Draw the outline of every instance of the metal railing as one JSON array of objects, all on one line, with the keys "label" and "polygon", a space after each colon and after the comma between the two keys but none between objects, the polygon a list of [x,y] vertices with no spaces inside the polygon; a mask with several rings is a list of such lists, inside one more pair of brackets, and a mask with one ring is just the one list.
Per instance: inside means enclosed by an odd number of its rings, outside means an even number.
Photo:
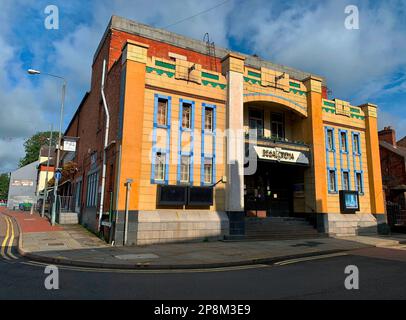
[{"label": "metal railing", "polygon": [[74,211],[74,209],[73,196],[58,196],[58,204],[57,209],[58,207],[58,213],[61,212],[70,212]]},{"label": "metal railing", "polygon": [[402,210],[400,205],[396,203],[388,202],[387,201],[386,205],[388,224],[393,227],[400,226],[406,226],[406,210]]}]

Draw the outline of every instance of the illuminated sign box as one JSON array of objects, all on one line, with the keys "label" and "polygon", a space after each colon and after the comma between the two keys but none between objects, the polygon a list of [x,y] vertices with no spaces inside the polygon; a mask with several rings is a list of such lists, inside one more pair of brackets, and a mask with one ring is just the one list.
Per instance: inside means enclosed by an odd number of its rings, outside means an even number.
[{"label": "illuminated sign box", "polygon": [[358,191],[353,191],[341,190],[339,191],[340,203],[340,209],[342,213],[346,213],[353,214],[360,210],[359,198],[359,194]]},{"label": "illuminated sign box", "polygon": [[284,163],[288,163],[305,165],[309,165],[309,158],[305,153],[293,150],[283,149],[284,148],[265,147],[253,146],[257,154],[259,159],[275,161]]}]

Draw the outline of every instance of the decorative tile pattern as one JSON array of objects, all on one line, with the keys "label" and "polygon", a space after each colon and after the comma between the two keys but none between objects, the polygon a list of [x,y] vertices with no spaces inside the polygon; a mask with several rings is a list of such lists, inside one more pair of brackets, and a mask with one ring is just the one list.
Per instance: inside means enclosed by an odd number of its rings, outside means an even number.
[{"label": "decorative tile pattern", "polygon": [[210,81],[206,80],[202,80],[202,84],[205,86],[211,85],[213,88],[217,88],[217,87],[223,90],[226,88],[226,84],[223,84]]},{"label": "decorative tile pattern", "polygon": [[261,83],[261,81],[256,79],[253,79],[248,77],[244,77],[244,81],[251,84],[255,85],[256,84],[260,85]]},{"label": "decorative tile pattern", "polygon": [[152,73],[154,72],[160,76],[165,75],[170,78],[173,78],[175,74],[176,73],[168,71],[147,66],[146,68],[146,72],[148,73]]}]

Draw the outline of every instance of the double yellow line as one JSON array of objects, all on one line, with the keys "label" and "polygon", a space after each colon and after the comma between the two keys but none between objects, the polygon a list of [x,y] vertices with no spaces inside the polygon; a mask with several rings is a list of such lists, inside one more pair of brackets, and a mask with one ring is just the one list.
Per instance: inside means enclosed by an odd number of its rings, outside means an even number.
[{"label": "double yellow line", "polygon": [[15,237],[14,225],[13,224],[10,217],[3,215],[4,218],[7,226],[6,235],[1,245],[0,256],[7,260],[15,259],[19,259],[13,255],[12,250],[13,244]]}]

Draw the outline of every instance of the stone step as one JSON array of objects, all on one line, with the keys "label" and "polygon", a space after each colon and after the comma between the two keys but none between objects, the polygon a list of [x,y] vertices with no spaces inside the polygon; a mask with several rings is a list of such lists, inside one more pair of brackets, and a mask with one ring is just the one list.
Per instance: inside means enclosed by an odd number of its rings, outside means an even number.
[{"label": "stone step", "polygon": [[62,212],[59,214],[58,223],[62,225],[66,225],[79,224],[79,218],[77,213],[75,212]]},{"label": "stone step", "polygon": [[249,236],[245,236],[245,239],[250,240],[254,240],[258,241],[265,240],[285,240],[304,239],[311,239],[324,238],[328,236],[326,235],[318,234],[315,234],[311,235],[273,235]]},{"label": "stone step", "polygon": [[284,222],[273,222],[269,221],[259,222],[247,222],[246,220],[245,224],[248,225],[275,225],[279,226],[284,225],[299,225],[297,226],[309,225],[309,222],[294,222],[290,221]]},{"label": "stone step", "polygon": [[304,239],[324,237],[327,235],[321,234],[304,218],[282,217],[254,218],[250,217],[245,220],[245,235],[244,239],[255,240],[278,240],[299,239],[304,238]]},{"label": "stone step", "polygon": [[262,222],[266,221],[275,222],[280,222],[295,221],[299,222],[299,221],[303,222],[307,222],[308,221],[304,218],[285,217],[272,217],[262,218],[252,217],[248,217],[244,219],[246,220],[244,221],[250,222],[254,222],[258,221]]},{"label": "stone step", "polygon": [[285,233],[257,233],[247,234],[244,236],[249,237],[300,237],[298,238],[305,236],[316,236],[320,233],[315,232],[317,233],[300,233],[292,234],[294,233],[289,234]]},{"label": "stone step", "polygon": [[311,225],[307,224],[298,225],[296,224],[259,224],[255,225],[251,224],[245,224],[246,228],[253,228],[251,229],[258,228],[272,228],[276,229],[281,228],[285,228],[298,229],[303,228],[312,227]]}]

